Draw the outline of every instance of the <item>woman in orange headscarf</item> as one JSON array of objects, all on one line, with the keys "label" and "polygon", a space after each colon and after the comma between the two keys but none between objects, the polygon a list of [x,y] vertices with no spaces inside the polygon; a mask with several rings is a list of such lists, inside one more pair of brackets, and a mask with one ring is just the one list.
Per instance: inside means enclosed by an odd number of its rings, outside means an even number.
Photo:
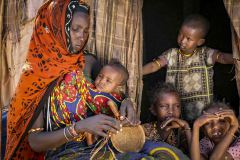
[{"label": "woman in orange headscarf", "polygon": [[[82,72],[84,65],[84,57],[82,51],[88,39],[89,19],[89,7],[84,3],[77,0],[48,0],[39,10],[35,20],[34,29],[30,43],[26,63],[14,96],[12,100],[9,108],[7,126],[7,142],[5,159],[42,159],[48,149],[56,148],[75,138],[81,140],[82,133],[86,131],[103,136],[107,136],[106,131],[110,131],[115,132],[121,128],[119,122],[112,118],[104,115],[98,115],[89,117],[88,110],[84,105],[84,101],[88,95],[86,82]],[[132,106],[128,102],[121,106],[122,115],[127,115],[132,123],[136,122]],[[67,108],[66,102],[62,100],[64,96],[78,107],[74,109]],[[66,74],[72,73],[72,83],[65,84]],[[46,120],[52,122],[46,124]],[[60,115],[58,111],[62,111]]]},{"label": "woman in orange headscarf", "polygon": [[[39,10],[35,22],[34,29],[29,48],[25,67],[22,74],[17,88],[9,109],[7,127],[7,143],[5,159],[58,159],[62,157],[73,159],[79,158],[81,160],[90,158],[90,152],[94,149],[94,145],[88,146],[83,138],[90,134],[84,134],[87,132],[107,138],[109,132],[116,133],[120,128],[120,122],[113,118],[103,114],[97,115],[96,110],[93,106],[85,104],[89,97],[88,83],[83,74],[84,61],[83,50],[88,38],[89,22],[89,7],[84,3],[77,0],[48,0]],[[133,107],[128,99],[121,103],[120,112],[122,118],[127,117],[122,123],[123,124],[128,121],[132,124],[138,123]],[[144,149],[147,153],[136,153],[136,157],[148,157],[148,153],[154,154],[154,152],[160,152],[159,144],[154,145],[150,143],[146,143]],[[124,155],[118,154],[119,159],[138,159],[133,155]]]}]

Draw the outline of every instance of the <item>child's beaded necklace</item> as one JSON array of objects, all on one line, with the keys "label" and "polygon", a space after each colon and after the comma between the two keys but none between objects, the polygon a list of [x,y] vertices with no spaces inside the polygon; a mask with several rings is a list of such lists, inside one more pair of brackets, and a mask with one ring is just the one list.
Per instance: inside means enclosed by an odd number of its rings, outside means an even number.
[{"label": "child's beaded necklace", "polygon": [[187,58],[192,56],[193,55],[197,52],[197,49],[196,49],[191,53],[186,53],[182,52],[179,48],[178,50],[178,53],[185,57],[187,57]]}]

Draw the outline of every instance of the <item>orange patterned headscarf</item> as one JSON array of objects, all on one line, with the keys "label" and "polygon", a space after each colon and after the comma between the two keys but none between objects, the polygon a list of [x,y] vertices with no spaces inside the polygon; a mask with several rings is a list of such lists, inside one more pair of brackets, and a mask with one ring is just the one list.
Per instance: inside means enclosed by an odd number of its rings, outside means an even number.
[{"label": "orange patterned headscarf", "polygon": [[35,111],[46,90],[51,82],[69,72],[76,69],[83,69],[84,65],[84,58],[82,52],[77,54],[71,54],[68,50],[67,35],[65,31],[66,21],[66,15],[68,4],[72,1],[68,0],[50,0],[43,5],[39,10],[35,20],[34,28],[27,56],[26,65],[21,76],[19,83],[16,89],[16,93],[13,98],[9,107],[7,127],[7,143],[5,159],[37,159],[36,153],[33,152],[29,146],[25,132],[26,132]]}]

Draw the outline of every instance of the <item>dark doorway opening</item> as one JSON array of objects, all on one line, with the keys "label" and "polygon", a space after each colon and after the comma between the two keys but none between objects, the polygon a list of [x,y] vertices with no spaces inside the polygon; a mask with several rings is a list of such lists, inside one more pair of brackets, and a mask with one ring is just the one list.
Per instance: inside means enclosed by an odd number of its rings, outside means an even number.
[{"label": "dark doorway opening", "polygon": [[[206,1],[208,0],[177,0],[179,1],[171,0],[145,0],[143,6],[143,20],[144,42],[143,65],[160,55],[164,51],[170,48],[177,47],[177,42],[176,42],[179,26],[180,28],[181,23],[186,16],[193,13],[197,13],[201,14],[207,18],[211,24],[211,28],[206,39],[206,46],[217,49],[224,52],[232,53],[230,21],[222,1],[216,0]],[[236,82],[234,79],[234,72],[233,65],[229,65],[215,64],[214,69],[214,91],[215,99],[219,101],[224,101],[233,107],[238,116],[239,111],[239,100],[237,92]],[[166,70],[163,69],[155,73],[143,77],[143,81],[144,85],[142,102],[141,117],[142,122],[152,121],[152,116],[150,116],[149,107],[149,96],[148,92],[152,86],[154,86],[157,82],[165,80],[165,74]]]}]

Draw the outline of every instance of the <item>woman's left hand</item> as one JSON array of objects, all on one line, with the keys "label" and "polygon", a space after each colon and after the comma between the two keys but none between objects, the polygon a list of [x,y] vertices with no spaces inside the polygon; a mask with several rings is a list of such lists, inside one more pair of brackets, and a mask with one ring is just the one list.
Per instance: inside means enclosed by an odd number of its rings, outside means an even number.
[{"label": "woman's left hand", "polygon": [[165,120],[160,127],[161,127],[161,129],[165,128],[167,131],[175,128],[188,129],[189,129],[189,124],[185,121],[181,119],[175,118],[172,118]]},{"label": "woman's left hand", "polygon": [[122,120],[122,125],[126,126],[129,125],[135,126],[140,124],[140,120],[138,118],[136,111],[135,111],[133,102],[128,98],[127,98],[123,100],[121,105],[120,108],[120,120]]}]

